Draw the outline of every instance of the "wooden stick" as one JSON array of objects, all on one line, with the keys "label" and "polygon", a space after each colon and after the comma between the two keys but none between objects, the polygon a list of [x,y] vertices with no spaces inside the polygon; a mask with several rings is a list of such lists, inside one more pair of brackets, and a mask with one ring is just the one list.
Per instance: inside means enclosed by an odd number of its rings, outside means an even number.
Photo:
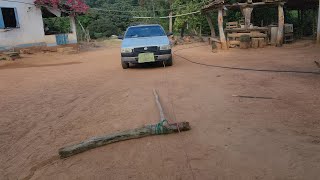
[{"label": "wooden stick", "polygon": [[160,121],[162,121],[166,119],[164,115],[164,112],[160,102],[159,97],[156,90],[154,88],[153,91],[155,97],[156,103],[160,113]]},{"label": "wooden stick", "polygon": [[106,135],[89,139],[80,143],[65,147],[59,149],[59,152],[60,158],[65,158],[84,152],[89,150],[95,148],[113,143],[132,139],[142,138],[148,136],[159,135],[166,134],[177,133],[180,131],[187,131],[191,129],[189,122],[179,122],[181,123],[168,124],[168,126],[160,133],[157,132],[158,124],[156,125],[149,125],[144,127],[131,130],[128,130],[123,132]]},{"label": "wooden stick", "polygon": [[253,96],[249,96],[235,95],[231,95],[234,97],[247,98],[251,98],[264,99],[275,99],[271,97],[265,97]]},{"label": "wooden stick", "polygon": [[61,158],[65,158],[87,151],[91,149],[106,145],[117,142],[122,141],[133,139],[142,138],[148,136],[176,133],[183,131],[187,131],[191,129],[189,123],[190,122],[182,122],[170,124],[169,125],[165,118],[163,109],[160,102],[159,97],[155,89],[153,91],[155,98],[157,106],[160,112],[160,123],[153,125],[148,125],[141,128],[134,129],[112,134],[96,137],[86,140],[77,144],[72,145],[65,147],[59,149],[59,154]]}]

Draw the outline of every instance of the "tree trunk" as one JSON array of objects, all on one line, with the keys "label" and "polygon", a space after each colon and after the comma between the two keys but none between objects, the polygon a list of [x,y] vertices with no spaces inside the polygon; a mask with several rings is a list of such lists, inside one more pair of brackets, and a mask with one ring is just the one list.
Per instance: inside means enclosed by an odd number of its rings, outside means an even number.
[{"label": "tree trunk", "polygon": [[212,20],[209,14],[206,14],[206,18],[208,22],[211,32],[211,37],[214,38],[216,37],[215,30]]},{"label": "tree trunk", "polygon": [[284,15],[283,6],[284,5],[280,4],[278,6],[278,26],[277,41],[277,47],[278,47],[282,46],[283,42],[284,30]]},{"label": "tree trunk", "polygon": [[89,43],[91,39],[90,36],[89,30],[85,30],[85,29],[79,20],[77,20],[80,26],[83,31],[85,39],[86,39],[87,43]]},{"label": "tree trunk", "polygon": [[227,50],[228,48],[225,35],[224,33],[223,24],[223,9],[219,9],[218,12],[218,20],[219,32],[220,40],[222,47],[223,50]]}]

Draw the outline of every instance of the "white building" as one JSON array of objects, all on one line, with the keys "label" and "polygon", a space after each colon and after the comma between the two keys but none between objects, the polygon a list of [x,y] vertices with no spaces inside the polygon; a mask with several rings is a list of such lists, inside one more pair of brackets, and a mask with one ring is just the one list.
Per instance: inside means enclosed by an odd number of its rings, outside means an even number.
[{"label": "white building", "polygon": [[[0,51],[3,50],[10,49],[15,47],[22,48],[34,46],[53,46],[65,44],[70,44],[77,43],[76,28],[74,18],[70,17],[71,26],[71,30],[69,34],[65,34],[45,35],[41,9],[34,5],[34,0],[0,0]],[[61,13],[53,12],[56,15],[61,15]]]}]

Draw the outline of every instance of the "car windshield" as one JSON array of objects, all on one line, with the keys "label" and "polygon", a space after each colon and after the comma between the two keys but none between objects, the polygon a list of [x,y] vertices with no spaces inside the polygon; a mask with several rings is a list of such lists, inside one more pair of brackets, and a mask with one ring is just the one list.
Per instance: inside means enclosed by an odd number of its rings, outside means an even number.
[{"label": "car windshield", "polygon": [[160,26],[141,26],[139,27],[130,27],[127,31],[125,38],[135,38],[144,37],[161,36],[165,36],[165,33],[162,27]]}]

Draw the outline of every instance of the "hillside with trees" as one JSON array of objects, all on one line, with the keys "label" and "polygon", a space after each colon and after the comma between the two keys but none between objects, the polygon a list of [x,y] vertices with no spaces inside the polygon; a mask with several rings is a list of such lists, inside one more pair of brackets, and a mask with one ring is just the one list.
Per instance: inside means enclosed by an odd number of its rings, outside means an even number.
[{"label": "hillside with trees", "polygon": [[[80,40],[84,31],[90,34],[90,37],[94,39],[110,37],[112,35],[117,35],[122,34],[129,25],[139,24],[154,23],[160,24],[164,27],[166,31],[169,31],[169,20],[168,16],[172,13],[173,16],[177,15],[179,16],[173,18],[173,33],[179,34],[183,28],[186,34],[197,35],[210,35],[210,29],[205,16],[199,12],[202,6],[208,3],[211,0],[120,0],[83,0],[90,8],[84,13],[80,13],[77,17],[79,29]],[[294,11],[287,11],[286,18],[286,23],[294,24],[294,27],[301,27],[295,30],[296,36],[311,35],[316,27],[314,25],[316,21],[314,14],[315,12],[311,10],[304,11],[303,14],[305,21],[301,22],[298,11],[292,10]],[[252,23],[259,26],[264,25],[277,24],[277,8],[258,8],[253,10],[252,17]],[[242,19],[243,17],[240,10],[231,10],[226,12],[225,22],[238,21]],[[59,19],[60,20],[46,19],[45,22],[50,26],[60,26],[60,29],[68,30],[68,23],[63,23],[67,20]],[[209,14],[215,22],[217,18],[216,13]],[[241,2],[244,0],[228,0],[231,2]],[[138,17],[145,17],[143,18],[136,18]]]}]

